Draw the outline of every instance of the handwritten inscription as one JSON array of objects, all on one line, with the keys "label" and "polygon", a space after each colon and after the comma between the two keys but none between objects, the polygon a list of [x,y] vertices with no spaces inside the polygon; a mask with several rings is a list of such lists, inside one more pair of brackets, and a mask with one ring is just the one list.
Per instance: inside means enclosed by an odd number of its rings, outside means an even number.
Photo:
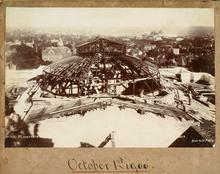
[{"label": "handwritten inscription", "polygon": [[74,172],[80,172],[80,171],[84,173],[101,172],[136,172],[134,173],[143,172],[149,172],[149,167],[148,160],[146,160],[143,162],[131,162],[121,157],[117,158],[108,162],[100,162],[93,159],[87,160],[78,160],[74,158],[68,160],[68,167]]}]

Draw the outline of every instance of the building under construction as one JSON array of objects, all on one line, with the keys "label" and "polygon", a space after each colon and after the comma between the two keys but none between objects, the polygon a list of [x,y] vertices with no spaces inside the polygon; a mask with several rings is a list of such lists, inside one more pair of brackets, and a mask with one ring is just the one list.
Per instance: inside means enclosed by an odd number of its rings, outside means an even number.
[{"label": "building under construction", "polygon": [[[77,47],[77,55],[62,60],[49,65],[37,76],[28,80],[30,85],[22,95],[17,97],[13,107],[15,112],[9,116],[9,120],[14,124],[9,123],[7,127],[8,131],[7,135],[26,135],[27,129],[34,123],[34,132],[27,135],[37,135],[38,123],[44,120],[52,118],[68,117],[75,115],[74,119],[79,121],[73,122],[77,127],[80,119],[84,125],[84,122],[78,117],[84,116],[87,112],[99,109],[104,110],[113,107],[120,110],[127,108],[137,111],[138,115],[143,115],[147,117],[137,117],[132,115],[129,122],[129,117],[123,117],[122,113],[104,117],[97,114],[97,120],[93,120],[94,126],[86,126],[87,133],[85,137],[80,138],[76,143],[82,147],[96,147],[87,141],[88,136],[94,136],[98,137],[106,132],[99,130],[100,126],[98,124],[101,119],[104,123],[108,122],[102,120],[117,116],[116,120],[120,120],[119,123],[130,125],[141,131],[151,129],[148,121],[152,121],[150,117],[156,117],[161,121],[167,117],[177,120],[178,125],[182,121],[184,129],[171,138],[166,144],[167,147],[187,146],[192,147],[210,147],[215,145],[215,109],[214,103],[210,102],[206,96],[214,93],[214,88],[213,77],[206,74],[199,74],[203,81],[209,81],[209,85],[205,85],[199,84],[200,78],[193,82],[181,82],[181,73],[172,73],[175,69],[169,68],[160,70],[153,64],[132,56],[126,55],[126,45],[101,38],[91,42],[81,45]],[[139,146],[145,147],[147,140],[144,142],[141,134],[128,133],[132,128],[128,126],[129,130],[126,130],[127,136],[140,137],[137,141],[143,141],[143,143]],[[97,147],[103,147],[112,139],[113,135],[109,134],[103,142]],[[115,123],[110,118],[109,122],[110,130],[106,133],[114,132]],[[117,142],[118,146],[124,147],[123,137],[118,137]],[[183,73],[184,77],[192,75],[192,72],[185,69]],[[158,139],[171,136],[177,129],[158,138]],[[193,139],[201,140],[209,143],[202,144],[199,140],[197,144],[192,142]],[[116,132],[120,133],[124,127],[120,125]],[[130,141],[126,139],[126,147],[130,147]],[[79,126],[75,132],[79,132],[83,128]],[[19,125],[28,125],[25,130]],[[143,123],[139,128],[136,123]],[[98,131],[92,135],[91,130]],[[163,126],[160,127],[164,134]],[[177,67],[178,71],[182,67]],[[154,127],[158,128],[157,123]],[[160,124],[166,126],[163,122]],[[146,118],[145,122],[142,118]],[[11,129],[15,124],[15,128]],[[171,125],[170,122],[166,125]],[[105,129],[105,124],[102,128]]]},{"label": "building under construction", "polygon": [[44,74],[38,79],[41,89],[57,96],[62,96],[73,97],[105,93],[113,95],[121,94],[140,95],[144,93],[152,92],[160,87],[160,78],[158,68],[154,65],[150,63],[131,56],[126,55],[126,45],[115,42],[103,38],[81,45],[77,47],[77,55],[57,62],[50,65],[44,70]]}]

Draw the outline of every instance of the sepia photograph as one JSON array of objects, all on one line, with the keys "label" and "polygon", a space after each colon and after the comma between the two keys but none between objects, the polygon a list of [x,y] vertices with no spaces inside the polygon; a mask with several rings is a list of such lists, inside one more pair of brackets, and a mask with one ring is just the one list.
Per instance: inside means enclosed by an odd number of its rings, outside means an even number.
[{"label": "sepia photograph", "polygon": [[21,147],[96,148],[175,148],[192,147],[210,148],[215,147],[215,54],[214,19],[214,8],[99,8],[17,7],[6,7],[5,59],[5,147]]}]

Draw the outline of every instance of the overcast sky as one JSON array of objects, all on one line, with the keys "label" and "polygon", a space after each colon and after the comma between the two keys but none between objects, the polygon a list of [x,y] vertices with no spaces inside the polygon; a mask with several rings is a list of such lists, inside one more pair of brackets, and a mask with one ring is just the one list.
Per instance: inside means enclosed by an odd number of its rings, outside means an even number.
[{"label": "overcast sky", "polygon": [[164,9],[160,8],[27,8],[7,7],[6,12],[6,28],[23,28],[30,27],[28,28],[55,29],[64,29],[79,33],[84,33],[88,32],[92,34],[115,34],[130,33],[141,30],[148,29],[156,28],[165,29],[170,29],[172,30],[179,27],[199,26],[203,26],[214,27],[214,10],[205,8],[190,8],[186,9],[180,8],[168,8]]}]

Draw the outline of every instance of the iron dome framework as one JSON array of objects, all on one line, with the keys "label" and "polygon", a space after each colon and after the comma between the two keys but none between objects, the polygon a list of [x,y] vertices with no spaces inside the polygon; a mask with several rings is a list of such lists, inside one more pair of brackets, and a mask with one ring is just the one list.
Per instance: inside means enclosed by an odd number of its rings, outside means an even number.
[{"label": "iron dome framework", "polygon": [[126,46],[122,44],[102,38],[101,38],[91,42],[81,45],[77,47],[77,55],[57,62],[49,65],[43,72],[44,72],[43,76],[38,81],[42,90],[46,91],[58,96],[80,96],[105,93],[113,95],[120,94],[130,95],[128,94],[138,95],[143,92],[152,92],[160,87],[160,77],[158,69],[155,65],[132,56],[126,55]]}]

